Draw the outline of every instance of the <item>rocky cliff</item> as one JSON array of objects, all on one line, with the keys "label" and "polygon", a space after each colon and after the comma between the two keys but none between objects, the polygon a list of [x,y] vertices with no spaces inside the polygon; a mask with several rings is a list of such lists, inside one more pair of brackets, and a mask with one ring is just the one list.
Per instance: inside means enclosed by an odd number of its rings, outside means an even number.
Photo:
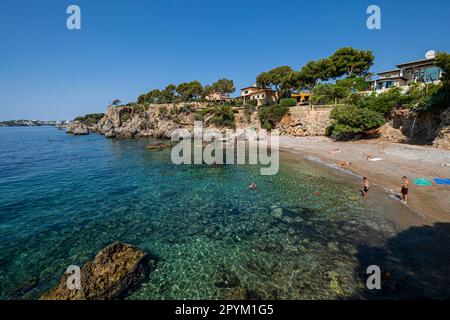
[{"label": "rocky cliff", "polygon": [[[181,105],[164,104],[162,105],[151,105],[146,109],[125,106],[121,107],[110,107],[98,124],[84,128],[88,131],[95,131],[108,137],[115,138],[151,137],[158,138],[170,138],[174,129],[182,128],[193,131],[195,121],[202,121],[204,128],[215,128],[224,132],[227,128],[215,126],[211,121],[212,117],[211,113],[203,112],[210,108],[207,104]],[[387,123],[376,131],[380,138],[387,141],[405,143],[434,145],[439,148],[450,149],[450,108],[442,112],[431,112],[417,115],[408,109],[396,109],[389,115]],[[329,125],[331,108],[312,108],[306,106],[290,108],[288,113],[283,117],[276,127],[281,135],[294,136],[322,136]],[[249,113],[242,108],[233,108],[236,128],[254,128],[258,130],[261,126],[257,111]],[[82,128],[77,130],[82,134],[86,131]],[[75,133],[77,126],[70,129]]]},{"label": "rocky cliff", "polygon": [[325,130],[330,124],[330,116],[331,108],[315,108],[313,109],[309,107],[296,107],[290,109],[290,113],[286,114],[277,126],[277,128],[280,132],[281,135],[298,136],[321,136],[325,135]]},{"label": "rocky cliff", "polygon": [[432,145],[439,148],[450,150],[450,107],[443,112],[430,112],[421,114],[417,114],[408,109],[394,109],[389,116],[389,121],[382,127],[379,130],[380,137],[384,140],[394,142],[427,145],[425,144]]},{"label": "rocky cliff", "polygon": [[[174,129],[182,128],[192,131],[196,120],[202,120],[204,128],[214,128],[224,131],[226,128],[215,126],[211,120],[212,116],[207,114],[201,117],[201,111],[209,108],[205,105],[199,104],[194,108],[190,107],[167,104],[165,105],[152,105],[146,110],[137,110],[131,107],[112,107],[108,109],[105,115],[96,126],[92,129],[108,137],[115,138],[150,137],[161,138],[170,138],[171,134]],[[290,109],[289,113],[285,115],[277,126],[278,131],[283,135],[306,136],[319,135],[324,135],[326,127],[329,125],[329,119],[330,109],[312,110],[308,107],[296,107]],[[254,112],[250,114],[245,112],[244,108],[233,108],[235,119],[235,127],[240,129],[249,128],[259,129],[261,125],[258,117],[258,113]]]}]

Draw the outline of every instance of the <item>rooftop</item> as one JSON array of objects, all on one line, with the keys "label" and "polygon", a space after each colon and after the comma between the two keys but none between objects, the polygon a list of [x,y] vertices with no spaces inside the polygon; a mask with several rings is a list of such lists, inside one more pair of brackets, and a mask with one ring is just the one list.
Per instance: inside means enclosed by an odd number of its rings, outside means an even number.
[{"label": "rooftop", "polygon": [[398,68],[403,68],[409,66],[418,66],[423,65],[434,64],[435,60],[435,58],[430,58],[432,59],[423,59],[410,62],[404,63],[397,65]]}]

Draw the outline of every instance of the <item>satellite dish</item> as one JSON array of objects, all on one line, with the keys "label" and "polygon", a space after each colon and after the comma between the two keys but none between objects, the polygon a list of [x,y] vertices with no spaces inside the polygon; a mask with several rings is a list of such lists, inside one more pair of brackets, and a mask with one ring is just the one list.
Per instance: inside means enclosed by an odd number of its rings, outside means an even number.
[{"label": "satellite dish", "polygon": [[427,52],[425,56],[427,60],[428,59],[432,59],[436,57],[436,52],[433,50],[431,50]]}]

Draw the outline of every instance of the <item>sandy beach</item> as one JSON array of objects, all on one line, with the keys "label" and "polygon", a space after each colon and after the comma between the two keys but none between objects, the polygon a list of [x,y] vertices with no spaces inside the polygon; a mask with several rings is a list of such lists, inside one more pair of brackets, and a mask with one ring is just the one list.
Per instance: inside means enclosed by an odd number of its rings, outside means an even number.
[{"label": "sandy beach", "polygon": [[[437,222],[450,222],[450,186],[433,184],[429,187],[416,186],[413,182],[413,178],[428,178],[431,182],[433,178],[450,178],[450,151],[443,150],[427,146],[420,146],[392,143],[376,140],[369,140],[345,142],[337,142],[325,137],[290,137],[282,136],[280,140],[280,150],[291,153],[296,157],[306,158],[314,161],[321,162],[326,165],[339,167],[339,162],[352,162],[344,168],[358,175],[368,177],[373,187],[382,188],[395,202],[400,194],[402,176],[407,176],[410,181],[410,193],[408,201],[408,206],[413,209],[407,212],[414,212],[416,216],[406,215],[399,215],[394,218],[400,226],[407,227],[412,224],[432,225]],[[367,156],[383,159],[378,161],[368,161]]]}]

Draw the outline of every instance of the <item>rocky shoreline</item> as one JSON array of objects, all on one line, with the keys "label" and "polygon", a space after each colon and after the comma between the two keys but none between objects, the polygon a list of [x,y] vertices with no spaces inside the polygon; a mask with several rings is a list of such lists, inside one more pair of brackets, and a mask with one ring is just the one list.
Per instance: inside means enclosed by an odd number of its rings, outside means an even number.
[{"label": "rocky shoreline", "polygon": [[[86,135],[92,132],[96,132],[109,138],[126,139],[141,137],[147,137],[163,139],[170,139],[172,132],[176,129],[185,129],[192,132],[195,121],[203,121],[203,128],[216,129],[224,132],[229,128],[216,126],[212,120],[212,116],[207,114],[202,116],[202,111],[206,111],[210,106],[204,103],[199,103],[194,106],[190,105],[163,104],[151,105],[146,109],[127,106],[109,107],[106,113],[98,123],[87,125],[77,121],[65,126],[67,133],[75,135]],[[394,109],[388,117],[388,122],[380,128],[372,131],[370,135],[385,141],[400,143],[430,145],[443,149],[450,150],[450,108],[441,113],[430,113],[417,115],[408,109]],[[276,126],[281,136],[303,137],[314,136],[325,136],[327,128],[331,123],[330,115],[332,108],[320,108],[305,106],[290,107],[288,112]],[[234,120],[234,127],[238,129],[253,128],[257,130],[262,127],[256,109],[250,113],[243,108],[233,106]]]}]

